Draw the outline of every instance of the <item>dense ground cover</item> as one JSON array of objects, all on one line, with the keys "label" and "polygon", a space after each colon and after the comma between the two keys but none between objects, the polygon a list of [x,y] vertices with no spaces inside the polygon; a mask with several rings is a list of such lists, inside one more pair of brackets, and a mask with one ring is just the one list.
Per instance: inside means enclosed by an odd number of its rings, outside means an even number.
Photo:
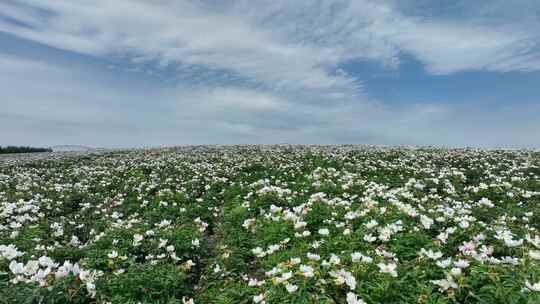
[{"label": "dense ground cover", "polygon": [[66,158],[7,163],[0,167],[0,303],[375,303],[540,303],[540,153],[532,151],[496,151],[387,148],[345,146],[268,146],[202,147],[113,152]]}]

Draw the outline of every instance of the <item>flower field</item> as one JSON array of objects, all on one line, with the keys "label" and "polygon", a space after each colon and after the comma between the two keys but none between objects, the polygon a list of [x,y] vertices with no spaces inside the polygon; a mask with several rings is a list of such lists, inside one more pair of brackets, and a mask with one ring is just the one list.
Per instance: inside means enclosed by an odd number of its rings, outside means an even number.
[{"label": "flower field", "polygon": [[540,153],[533,151],[494,151],[480,150],[391,148],[352,146],[203,146],[145,150],[116,151],[20,161],[0,161],[0,303],[427,303],[540,303]]}]

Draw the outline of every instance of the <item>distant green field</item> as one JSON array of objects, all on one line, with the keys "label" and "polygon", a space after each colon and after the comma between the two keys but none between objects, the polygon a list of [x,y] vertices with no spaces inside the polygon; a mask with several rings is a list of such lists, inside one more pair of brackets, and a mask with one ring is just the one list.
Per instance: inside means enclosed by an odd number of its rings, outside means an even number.
[{"label": "distant green field", "polygon": [[4,147],[0,146],[0,154],[6,154],[25,153],[46,152],[52,152],[52,149],[46,148],[29,147],[17,146],[6,146]]},{"label": "distant green field", "polygon": [[281,146],[207,146],[112,152],[68,158],[22,162],[0,168],[0,303],[418,303],[540,303],[540,153],[532,151],[505,151],[386,148],[355,146]]}]

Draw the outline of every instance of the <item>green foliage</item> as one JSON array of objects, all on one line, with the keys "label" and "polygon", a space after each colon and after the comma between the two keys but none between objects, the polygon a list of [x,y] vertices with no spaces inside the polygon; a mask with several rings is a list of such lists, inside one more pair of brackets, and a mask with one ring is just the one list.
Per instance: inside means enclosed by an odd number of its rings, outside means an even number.
[{"label": "green foliage", "polygon": [[46,152],[52,152],[52,149],[48,148],[41,148],[25,146],[6,146],[4,147],[0,146],[0,154],[6,154],[25,153]]}]

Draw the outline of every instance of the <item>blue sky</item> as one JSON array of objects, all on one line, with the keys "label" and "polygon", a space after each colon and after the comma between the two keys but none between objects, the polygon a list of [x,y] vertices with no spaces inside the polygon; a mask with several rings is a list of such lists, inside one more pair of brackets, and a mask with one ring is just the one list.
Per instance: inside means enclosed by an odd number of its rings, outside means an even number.
[{"label": "blue sky", "polygon": [[496,147],[540,147],[540,2],[531,0],[501,1],[414,1],[410,0],[258,1],[98,0],[92,1],[0,0],[0,144],[50,145],[79,144],[100,147],[131,147],[188,144],[277,143],[338,143]]}]

